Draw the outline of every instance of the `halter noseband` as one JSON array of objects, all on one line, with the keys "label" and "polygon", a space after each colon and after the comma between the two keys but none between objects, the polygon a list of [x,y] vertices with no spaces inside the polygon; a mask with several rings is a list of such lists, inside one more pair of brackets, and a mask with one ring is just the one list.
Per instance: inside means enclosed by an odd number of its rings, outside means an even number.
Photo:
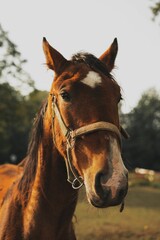
[{"label": "halter noseband", "polygon": [[[74,148],[75,144],[76,138],[86,134],[100,130],[104,130],[109,131],[115,134],[117,137],[121,146],[121,132],[125,139],[129,137],[126,131],[121,127],[120,128],[120,132],[117,126],[111,123],[102,121],[97,122],[93,123],[87,125],[74,130],[72,130],[66,126],[58,108],[55,96],[53,98],[52,104],[53,118],[54,120],[55,114],[57,118],[62,132],[66,139],[66,155],[65,160],[67,172],[67,181],[72,184],[72,188],[74,189],[78,189],[82,187],[84,183],[84,182],[83,178],[79,175],[78,174],[72,163],[71,150]],[[52,129],[53,127],[53,122],[52,124]]]}]

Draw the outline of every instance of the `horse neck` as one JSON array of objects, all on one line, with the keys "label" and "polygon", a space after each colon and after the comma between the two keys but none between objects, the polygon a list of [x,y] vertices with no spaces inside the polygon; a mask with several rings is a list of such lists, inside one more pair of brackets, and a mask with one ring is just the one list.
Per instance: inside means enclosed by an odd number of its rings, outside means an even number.
[{"label": "horse neck", "polygon": [[35,223],[35,228],[42,228],[48,224],[47,235],[51,231],[53,233],[59,231],[60,233],[62,226],[65,230],[71,223],[72,218],[75,208],[77,200],[77,191],[73,190],[68,182],[67,183],[66,169],[64,160],[54,145],[52,140],[52,136],[49,136],[50,133],[49,128],[44,128],[43,137],[39,145],[38,152],[38,156],[35,176],[31,191],[29,200],[26,206],[24,217],[25,216],[24,222],[25,230],[28,233]]}]

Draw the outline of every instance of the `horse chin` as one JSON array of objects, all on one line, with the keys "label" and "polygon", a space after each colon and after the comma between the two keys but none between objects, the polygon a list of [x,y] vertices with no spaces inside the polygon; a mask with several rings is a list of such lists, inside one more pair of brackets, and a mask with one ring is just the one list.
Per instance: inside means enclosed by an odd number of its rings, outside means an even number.
[{"label": "horse chin", "polygon": [[124,199],[122,200],[117,200],[110,202],[112,201],[105,201],[101,199],[97,198],[93,198],[89,200],[90,204],[96,208],[106,208],[115,206],[120,205],[122,205],[124,203]]},{"label": "horse chin", "polygon": [[99,198],[95,197],[92,198],[88,201],[92,204],[91,205],[97,208],[105,208],[109,207],[108,203],[106,202],[105,202]]},{"label": "horse chin", "polygon": [[89,203],[93,206],[97,208],[106,208],[115,206],[120,205],[121,205],[122,208],[122,204],[124,207],[124,202],[125,196],[122,198],[111,199],[109,196],[107,199],[107,197],[103,199],[98,196],[94,194],[87,194],[87,198]]}]

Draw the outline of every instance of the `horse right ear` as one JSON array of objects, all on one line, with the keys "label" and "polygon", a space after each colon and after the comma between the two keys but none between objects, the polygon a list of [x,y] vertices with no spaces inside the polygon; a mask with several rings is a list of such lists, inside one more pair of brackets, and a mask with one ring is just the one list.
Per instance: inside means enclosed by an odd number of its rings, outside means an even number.
[{"label": "horse right ear", "polygon": [[57,74],[61,72],[61,69],[63,65],[67,63],[67,60],[55,49],[47,42],[46,38],[43,38],[43,48],[46,60],[46,65],[47,63],[48,68],[54,70]]},{"label": "horse right ear", "polygon": [[101,55],[99,59],[104,63],[105,63],[109,72],[111,72],[114,67],[114,63],[117,55],[118,49],[118,45],[117,38],[115,38],[113,42],[109,48]]}]

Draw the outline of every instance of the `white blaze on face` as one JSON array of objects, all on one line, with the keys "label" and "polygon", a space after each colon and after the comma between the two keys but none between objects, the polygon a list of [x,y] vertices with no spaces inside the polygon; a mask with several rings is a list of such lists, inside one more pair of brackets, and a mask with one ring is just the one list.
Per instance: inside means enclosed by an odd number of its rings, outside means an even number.
[{"label": "white blaze on face", "polygon": [[82,83],[87,85],[91,87],[92,88],[94,88],[102,83],[102,80],[100,76],[97,72],[91,71],[89,71],[86,77],[82,80],[81,81]]},{"label": "white blaze on face", "polygon": [[111,138],[111,148],[110,165],[110,169],[112,173],[111,177],[110,178],[107,182],[106,185],[110,187],[111,187],[112,197],[114,197],[118,188],[122,185],[122,183],[126,177],[127,172],[128,172],[125,166],[124,165],[121,155],[120,149],[119,149],[117,141],[115,138]]}]

